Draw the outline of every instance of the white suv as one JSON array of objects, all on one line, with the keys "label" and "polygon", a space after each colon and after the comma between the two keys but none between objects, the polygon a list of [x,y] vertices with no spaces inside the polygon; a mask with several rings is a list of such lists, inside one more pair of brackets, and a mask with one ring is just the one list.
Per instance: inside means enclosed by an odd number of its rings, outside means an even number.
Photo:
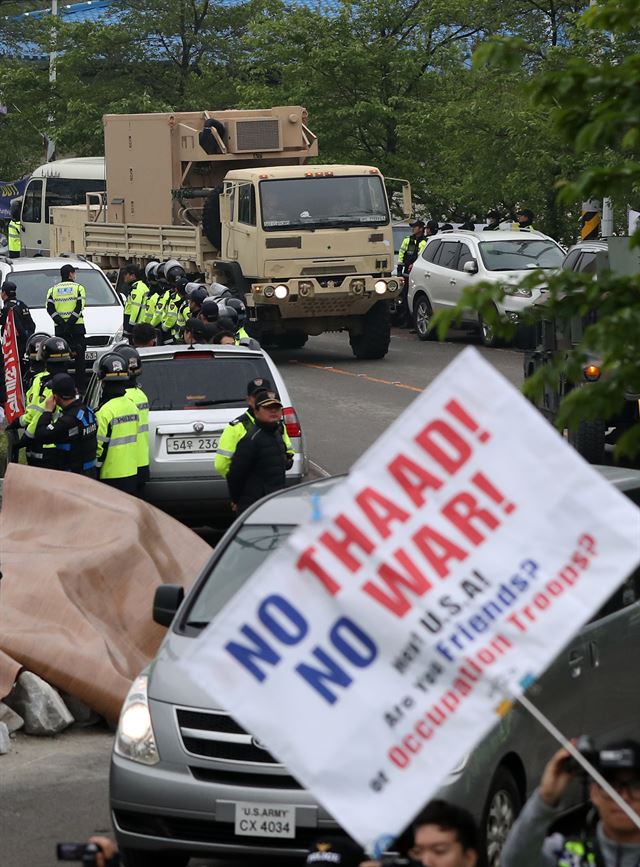
[{"label": "white suv", "polygon": [[123,301],[101,269],[94,263],[78,258],[36,256],[0,260],[0,282],[7,280],[16,283],[16,296],[29,307],[37,331],[54,335],[54,324],[46,310],[46,298],[48,289],[60,281],[60,270],[63,265],[72,264],[76,270],[76,281],[84,286],[86,293],[86,304],[84,314],[87,347],[86,360],[93,363],[100,351],[121,339],[123,326]]},{"label": "white suv", "polygon": [[[436,335],[428,329],[434,312],[454,307],[460,300],[465,288],[484,281],[496,282],[504,285],[506,292],[504,300],[495,303],[500,316],[514,323],[518,323],[522,311],[540,298],[544,288],[520,289],[517,285],[528,270],[560,270],[564,257],[563,249],[552,239],[536,231],[473,231],[456,230],[441,232],[431,238],[420,256],[413,265],[409,279],[408,302],[417,336],[423,341]],[[496,345],[496,337],[490,325],[479,318],[477,311],[469,310],[463,314],[462,325],[480,329],[483,343],[488,346]]]}]

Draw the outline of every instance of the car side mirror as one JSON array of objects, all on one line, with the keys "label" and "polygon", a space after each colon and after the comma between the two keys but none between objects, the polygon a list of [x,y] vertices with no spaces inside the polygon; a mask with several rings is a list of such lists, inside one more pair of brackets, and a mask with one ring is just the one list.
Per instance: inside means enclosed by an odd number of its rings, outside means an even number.
[{"label": "car side mirror", "polygon": [[463,272],[470,274],[474,274],[478,273],[478,263],[474,258],[464,263],[463,268]]},{"label": "car side mirror", "polygon": [[184,588],[179,585],[164,584],[156,588],[153,605],[153,620],[160,625],[168,627],[170,626],[184,598]]}]

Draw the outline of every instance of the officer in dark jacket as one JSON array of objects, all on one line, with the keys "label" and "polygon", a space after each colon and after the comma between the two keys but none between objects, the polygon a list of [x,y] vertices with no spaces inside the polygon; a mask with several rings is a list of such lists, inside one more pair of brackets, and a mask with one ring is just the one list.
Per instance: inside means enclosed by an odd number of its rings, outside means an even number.
[{"label": "officer in dark jacket", "polygon": [[[94,411],[82,402],[77,393],[74,379],[67,373],[58,373],[46,384],[52,395],[45,400],[44,409],[38,420],[34,438],[39,444],[49,444],[55,447],[55,458],[53,466],[57,469],[96,478],[97,423]],[[53,418],[56,407],[60,408],[60,413]]]},{"label": "officer in dark jacket", "polygon": [[9,310],[13,310],[17,342],[21,362],[25,354],[27,341],[35,332],[35,325],[27,305],[16,297],[17,288],[15,283],[6,280],[0,289],[0,297],[2,301],[2,308],[0,312],[0,332],[4,333]]},{"label": "officer in dark jacket", "polygon": [[282,404],[274,391],[260,391],[255,396],[254,423],[238,444],[232,459],[227,479],[233,510],[240,514],[255,502],[265,495],[284,488],[286,470],[292,465],[292,457],[287,454],[282,419]]}]

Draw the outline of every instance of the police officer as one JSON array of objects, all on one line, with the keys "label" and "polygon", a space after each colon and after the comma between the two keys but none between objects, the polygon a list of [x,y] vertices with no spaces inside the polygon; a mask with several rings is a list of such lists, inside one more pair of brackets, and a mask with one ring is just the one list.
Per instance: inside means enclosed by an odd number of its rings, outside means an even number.
[{"label": "police officer", "polygon": [[286,471],[292,464],[293,458],[288,454],[282,419],[283,406],[275,392],[260,390],[254,394],[253,424],[237,445],[227,476],[232,511],[240,514],[255,502],[265,495],[284,488],[286,484]]},{"label": "police officer", "polygon": [[102,383],[102,397],[101,404],[96,414],[98,425],[97,463],[99,479],[109,485],[132,495],[137,494],[138,464],[138,437],[139,413],[136,404],[125,394],[131,383],[131,377],[127,363],[121,355],[113,352],[102,356],[98,363],[97,377]]},{"label": "police officer", "polygon": [[35,324],[31,316],[29,308],[22,300],[16,298],[17,287],[15,283],[5,280],[0,289],[0,297],[2,301],[2,308],[0,312],[0,333],[4,333],[9,310],[13,310],[18,348],[21,360],[25,354],[27,341],[35,332]]},{"label": "police officer", "polygon": [[22,226],[20,218],[20,211],[21,205],[20,201],[11,201],[10,208],[11,218],[8,224],[8,250],[10,258],[19,258],[21,254],[21,250],[22,246],[21,237]]},{"label": "police officer", "polygon": [[138,324],[147,324],[152,325],[155,315],[155,309],[161,295],[162,291],[156,277],[156,272],[160,263],[154,260],[146,264],[144,272],[145,276],[144,280],[149,289],[146,297],[144,306],[138,319]]},{"label": "police officer", "polygon": [[500,230],[501,216],[498,210],[491,210],[487,212],[486,218],[487,220],[487,224],[482,231],[496,231]]},{"label": "police officer", "polygon": [[[223,479],[227,477],[233,456],[239,442],[254,424],[255,420],[253,413],[256,393],[262,390],[273,392],[272,383],[267,379],[258,377],[250,380],[247,386],[247,394],[246,398],[249,409],[243,414],[227,425],[220,438],[214,463],[216,471]],[[289,456],[293,462],[294,450],[285,426],[282,431],[288,457]]]},{"label": "police officer", "polygon": [[226,309],[232,309],[236,311],[237,317],[237,323],[236,338],[239,340],[243,338],[249,339],[250,337],[244,326],[245,326],[247,318],[247,313],[245,304],[240,299],[234,298],[228,298],[225,302]]},{"label": "police officer", "polygon": [[26,448],[27,461],[29,465],[51,468],[55,468],[55,457],[52,444],[43,444],[33,441],[39,419],[43,412],[46,401],[52,394],[47,384],[56,373],[67,373],[72,363],[72,358],[69,346],[63,338],[53,336],[48,338],[40,343],[39,352],[39,358],[43,366],[43,370],[35,374],[25,400],[25,411],[20,421],[25,430],[25,434],[23,442]]},{"label": "police officer", "polygon": [[[559,749],[547,764],[538,788],[529,799],[510,831],[501,854],[501,867],[597,867],[634,867],[640,863],[640,830],[596,782],[590,782],[589,797],[598,814],[598,821],[594,829],[584,825],[582,833],[567,837],[557,833],[548,836],[549,827],[562,816],[561,800],[576,776],[577,768],[569,763],[570,756],[567,750]],[[610,744],[596,754],[591,761],[634,812],[640,816],[640,743],[630,740]]]},{"label": "police officer", "polygon": [[211,325],[215,325],[219,318],[219,304],[214,298],[209,296],[202,301],[200,312],[198,317],[207,324]]},{"label": "police officer", "polygon": [[397,276],[405,278],[400,301],[400,320],[402,325],[408,324],[409,314],[407,302],[408,276],[412,266],[428,242],[425,236],[425,221],[417,220],[410,224],[412,234],[404,238],[401,244],[398,256]]},{"label": "police officer", "polygon": [[149,451],[149,404],[148,397],[138,384],[138,378],[142,371],[142,362],[139,353],[131,346],[123,344],[114,349],[122,357],[128,365],[130,377],[130,384],[124,394],[135,403],[138,410],[139,418],[137,437],[138,466],[137,477],[137,495],[142,498],[149,475],[150,456]]},{"label": "police officer", "polygon": [[516,211],[514,229],[522,231],[533,231],[533,225],[534,215],[533,210],[526,208]]},{"label": "police officer", "polygon": [[[66,373],[59,373],[46,383],[51,394],[44,402],[43,410],[38,419],[34,436],[34,442],[53,446],[53,468],[96,478],[97,423],[94,411],[82,402],[77,392],[73,378]],[[54,417],[55,408],[59,408],[59,413]]]},{"label": "police officer", "polygon": [[[29,397],[31,393],[31,387],[33,380],[38,373],[42,373],[45,369],[45,364],[40,354],[40,348],[42,343],[49,338],[48,334],[40,332],[33,335],[28,339],[22,361],[24,366],[23,385],[27,398],[24,405],[29,406]],[[19,452],[23,445],[21,441],[22,432],[25,426],[24,415],[16,419],[5,428],[7,439],[8,460],[12,462],[19,462]]]},{"label": "police officer", "polygon": [[125,285],[129,290],[124,310],[123,324],[123,328],[125,335],[129,335],[136,324],[142,320],[142,316],[146,308],[148,294],[150,290],[146,283],[141,279],[141,275],[139,267],[133,263],[128,263],[123,270],[123,281]]},{"label": "police officer", "polygon": [[68,343],[75,360],[76,382],[79,392],[83,391],[85,383],[86,351],[86,335],[84,323],[84,311],[86,299],[85,287],[76,282],[76,274],[75,267],[71,264],[65,264],[60,269],[61,281],[48,290],[46,308],[55,325],[55,334],[65,339]]}]

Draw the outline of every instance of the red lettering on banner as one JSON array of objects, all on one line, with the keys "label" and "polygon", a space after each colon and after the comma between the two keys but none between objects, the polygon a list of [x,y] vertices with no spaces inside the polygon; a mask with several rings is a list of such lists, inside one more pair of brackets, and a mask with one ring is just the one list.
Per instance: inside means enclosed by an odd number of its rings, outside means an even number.
[{"label": "red lettering on banner", "polygon": [[5,415],[8,423],[11,423],[23,415],[25,410],[16,334],[14,314],[13,309],[9,308],[2,337],[2,349],[6,394],[6,401],[4,407]]},{"label": "red lettering on banner", "polygon": [[419,507],[425,505],[426,499],[423,493],[426,489],[437,490],[442,487],[443,482],[407,456],[400,454],[388,465],[389,472],[412,502]]},{"label": "red lettering on banner", "polygon": [[388,538],[392,532],[390,525],[395,521],[403,523],[410,519],[410,514],[396,505],[373,488],[368,487],[355,497],[357,503],[371,524],[383,539]]},{"label": "red lettering on banner", "polygon": [[449,573],[448,561],[453,559],[460,562],[466,559],[468,552],[434,529],[425,525],[416,532],[412,537],[415,544],[428,561],[436,573],[442,578],[446,577]]},{"label": "red lettering on banner", "polygon": [[372,581],[367,581],[362,588],[366,593],[375,599],[397,617],[402,617],[411,609],[412,605],[401,590],[399,585],[403,586],[416,595],[421,597],[430,590],[432,586],[431,582],[422,574],[403,549],[397,549],[393,555],[405,570],[406,574],[402,574],[389,564],[384,564],[379,567],[378,574],[385,586],[384,589]]},{"label": "red lettering on banner", "polygon": [[429,423],[415,438],[415,442],[448,473],[454,475],[468,460],[472,454],[472,449],[468,442],[464,439],[445,421],[438,419]]},{"label": "red lettering on banner", "polygon": [[342,586],[332,578],[329,574],[317,561],[314,556],[316,550],[314,546],[309,546],[299,557],[296,564],[296,568],[300,571],[310,571],[315,577],[319,579],[331,595],[336,595]]},{"label": "red lettering on banner", "polygon": [[355,573],[361,568],[362,562],[349,551],[353,547],[358,548],[367,555],[371,554],[375,547],[374,543],[361,531],[355,525],[350,519],[341,514],[334,521],[336,527],[343,531],[343,538],[336,538],[327,530],[321,535],[319,541],[333,553],[335,557],[341,561],[347,569]]},{"label": "red lettering on banner", "polygon": [[481,506],[474,495],[467,493],[459,493],[450,500],[441,510],[443,515],[474,545],[480,545],[485,539],[487,534],[480,531],[475,524],[482,524],[490,530],[494,530],[500,525],[500,521],[490,512]]}]

